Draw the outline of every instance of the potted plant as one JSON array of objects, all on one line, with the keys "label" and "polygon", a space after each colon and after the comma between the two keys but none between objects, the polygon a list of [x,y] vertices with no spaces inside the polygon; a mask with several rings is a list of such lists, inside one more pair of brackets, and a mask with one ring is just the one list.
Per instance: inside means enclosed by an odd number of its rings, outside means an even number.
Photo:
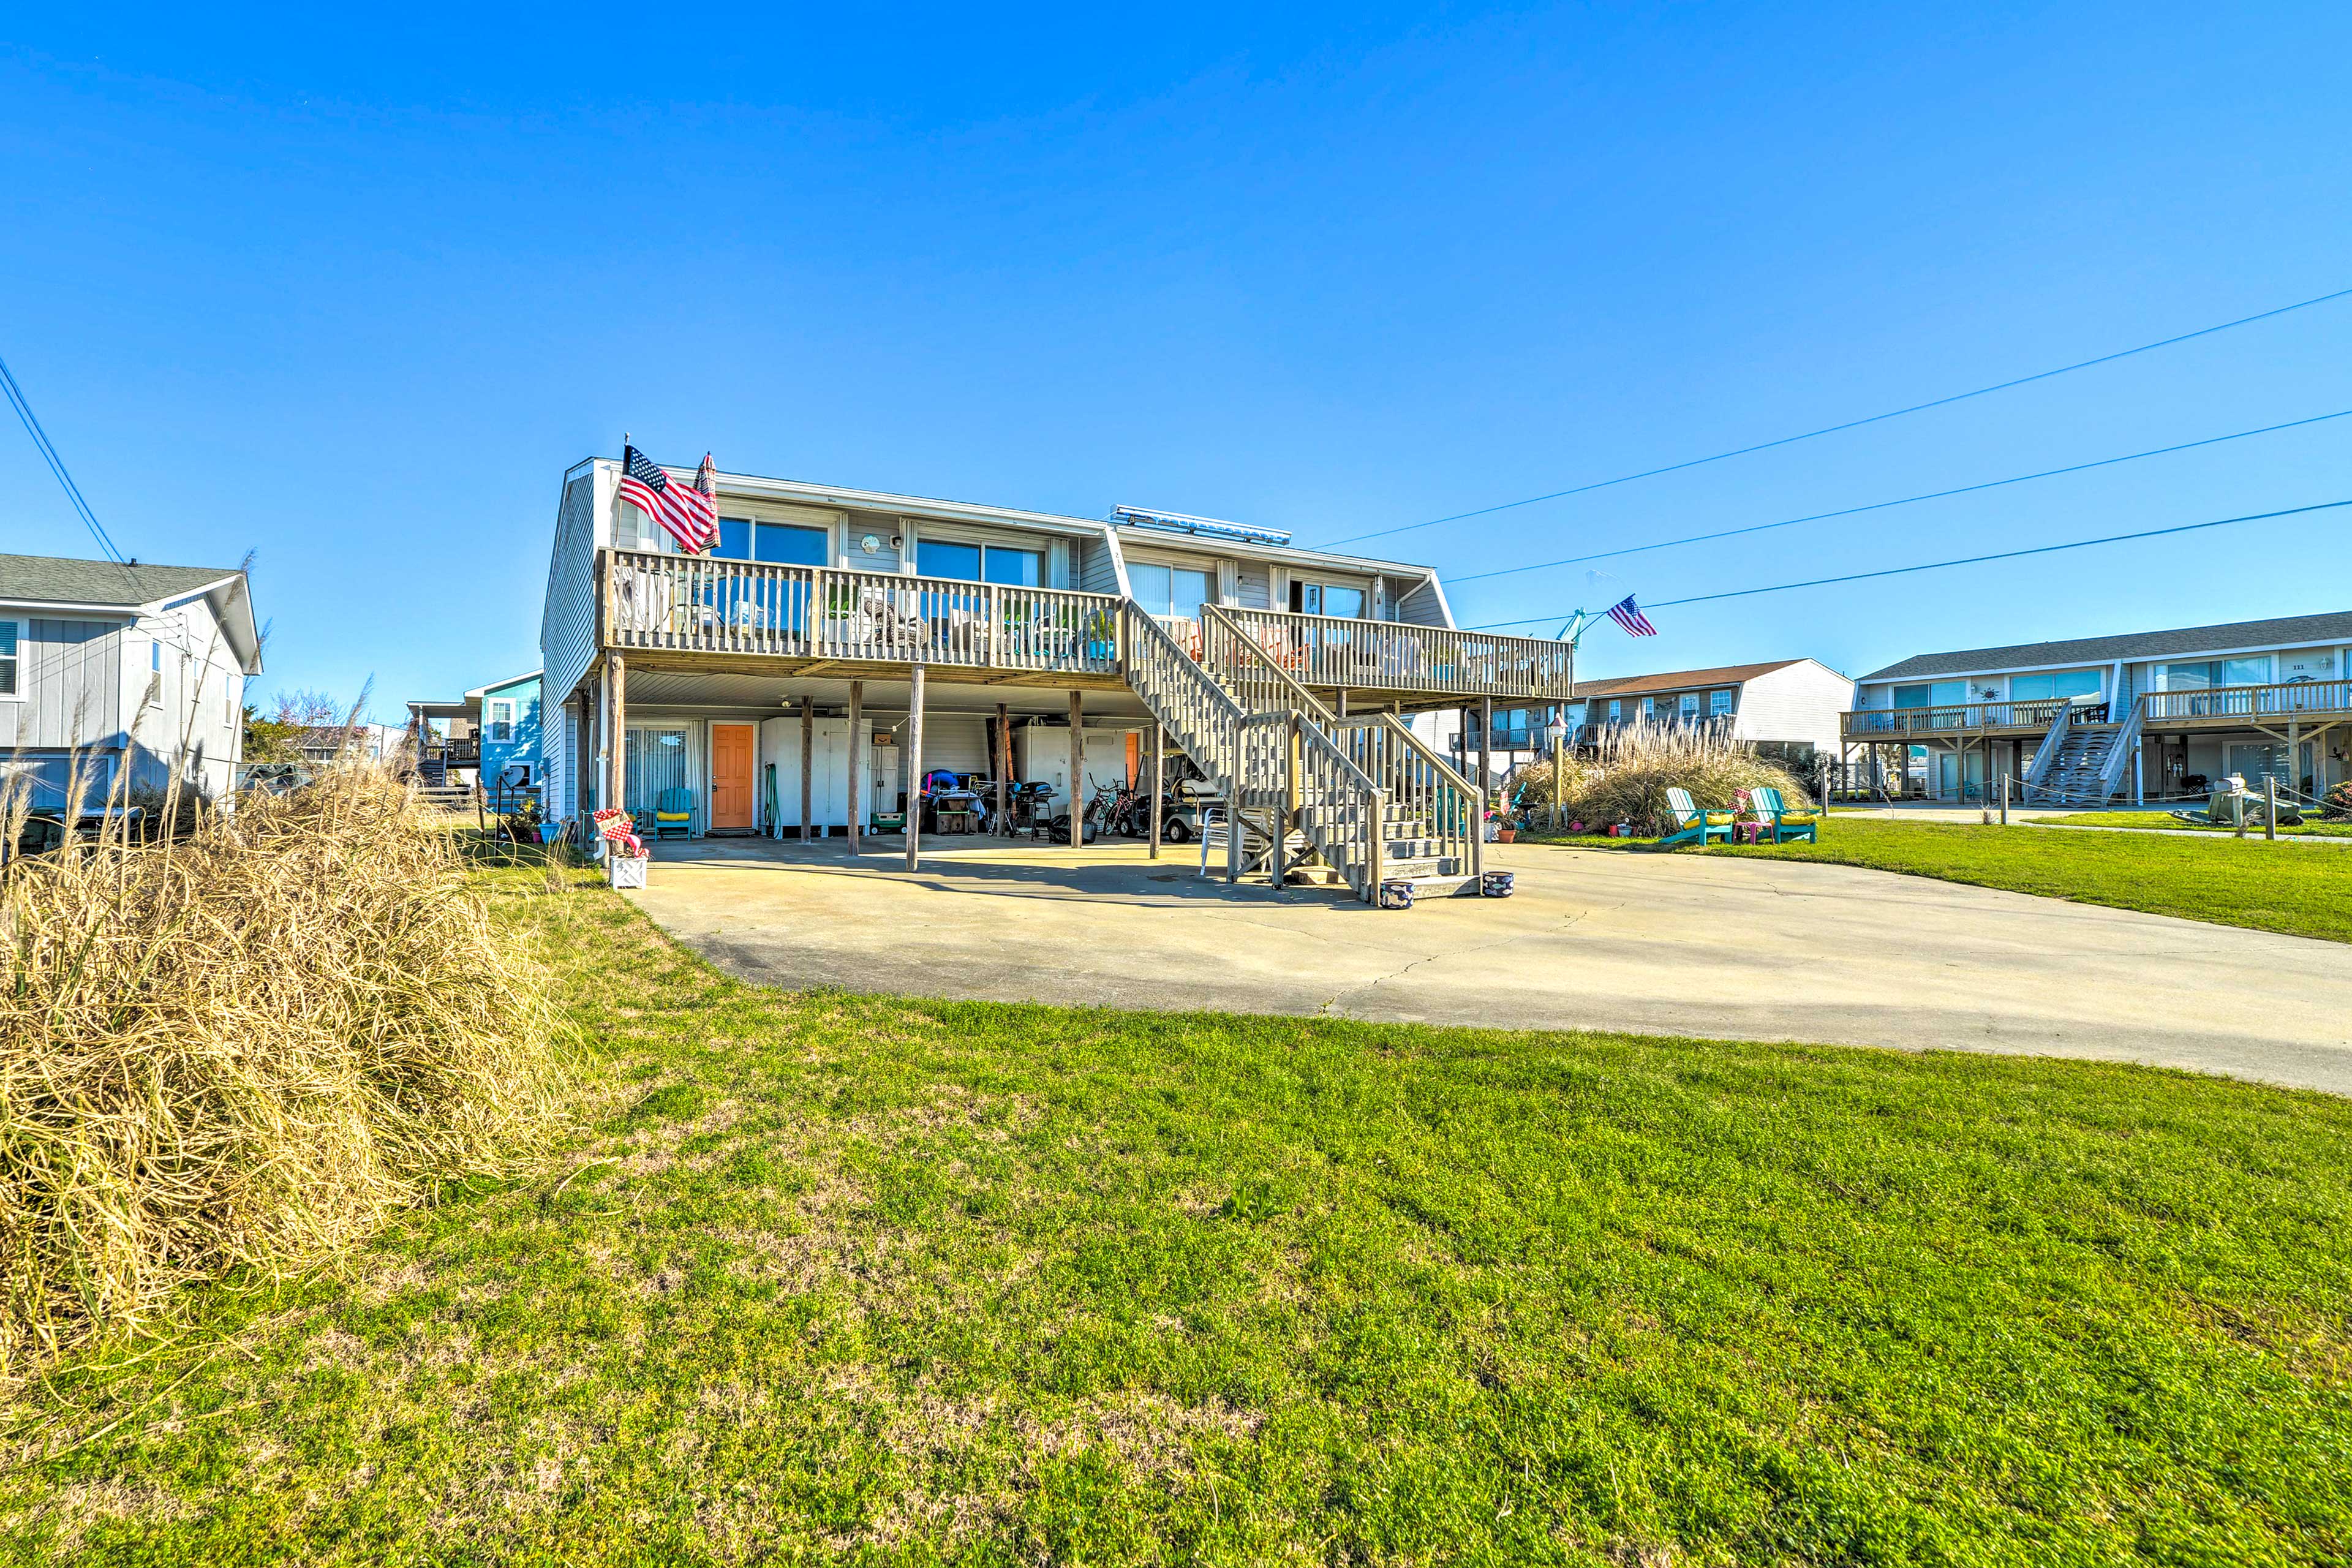
[{"label": "potted plant", "polygon": [[1085,657],[1091,661],[1109,661],[1117,658],[1116,618],[1108,607],[1096,609],[1087,616],[1084,627],[1085,644]]}]

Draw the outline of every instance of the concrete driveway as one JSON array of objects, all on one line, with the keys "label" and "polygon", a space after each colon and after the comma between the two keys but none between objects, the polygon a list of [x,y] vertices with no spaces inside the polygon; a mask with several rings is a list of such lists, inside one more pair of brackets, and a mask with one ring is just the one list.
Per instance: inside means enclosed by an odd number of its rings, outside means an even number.
[{"label": "concrete driveway", "polygon": [[1504,1027],[1576,1028],[2027,1053],[2152,1063],[2352,1093],[2352,948],[1851,868],[1550,847],[1490,847],[1489,867],[1517,871],[1516,898],[1434,900],[1408,911],[1380,911],[1327,893],[1203,882],[1182,850],[1150,864],[1139,847],[929,851],[917,876],[887,850],[852,859],[836,846],[719,839],[659,845],[641,905],[663,926],[740,977],[787,987],[823,985],[915,995],[1332,1016]]}]

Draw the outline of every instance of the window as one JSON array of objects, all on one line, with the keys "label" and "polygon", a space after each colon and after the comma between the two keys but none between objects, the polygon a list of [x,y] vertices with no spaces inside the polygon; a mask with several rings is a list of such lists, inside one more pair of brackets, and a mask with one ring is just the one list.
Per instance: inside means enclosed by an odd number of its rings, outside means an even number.
[{"label": "window", "polygon": [[1129,563],[1129,583],[1137,604],[1150,614],[1165,618],[1197,619],[1202,605],[1213,600],[1211,573],[1206,571],[1143,562]]},{"label": "window", "polygon": [[487,721],[487,738],[493,742],[507,742],[513,739],[513,721],[515,706],[511,700],[494,700],[488,704]]},{"label": "window", "polygon": [[0,620],[0,696],[13,697],[19,694],[18,623],[13,620]]},{"label": "window", "polygon": [[2168,664],[2163,667],[2164,689],[2168,691],[2197,691],[2229,686],[2267,684],[2270,679],[2270,658],[2266,656],[2220,660]]},{"label": "window", "polygon": [[1037,586],[1042,584],[1044,552],[995,545],[987,546],[948,540],[918,540],[917,570],[920,575],[1013,586]]},{"label": "window", "polygon": [[1693,691],[1680,694],[1678,707],[1679,719],[1685,724],[1695,724],[1698,720],[1700,710],[1700,694]]},{"label": "window", "polygon": [[634,811],[653,811],[664,791],[688,788],[688,747],[686,731],[673,727],[642,727],[632,725],[626,729],[625,750],[625,786],[627,806]]},{"label": "window", "polygon": [[1622,700],[1611,700],[1608,704],[1607,714],[1608,721],[1612,725],[1621,725],[1623,721]]},{"label": "window", "polygon": [[151,656],[151,671],[160,673],[161,668],[161,641],[151,641],[150,647]]},{"label": "window", "polygon": [[2099,670],[2087,669],[2015,676],[2010,680],[2010,697],[2012,701],[2040,700],[2097,695],[2102,691],[2102,679]]},{"label": "window", "polygon": [[921,575],[965,581],[980,581],[982,577],[982,549],[979,545],[950,541],[919,539],[917,547],[917,571]]},{"label": "window", "polygon": [[985,549],[982,574],[983,580],[996,585],[1032,587],[1042,586],[1044,552],[992,545]]},{"label": "window", "polygon": [[1893,705],[1895,709],[1915,709],[1964,705],[1969,700],[1969,683],[1965,681],[1939,681],[1931,683],[1900,686],[1894,688]]},{"label": "window", "polygon": [[1366,595],[1363,589],[1355,586],[1294,580],[1290,585],[1290,608],[1297,613],[1347,618],[1363,618]]},{"label": "window", "polygon": [[710,553],[714,558],[790,564],[824,565],[830,563],[830,532],[823,528],[761,522],[747,519],[721,517],[719,542]]},{"label": "window", "polygon": [[1730,688],[1714,690],[1710,695],[1710,716],[1718,719],[1730,717],[1734,710],[1734,692]]},{"label": "window", "polygon": [[1654,721],[1656,716],[1654,698],[1646,696],[1641,699],[1640,710],[1641,717],[1643,722]]}]

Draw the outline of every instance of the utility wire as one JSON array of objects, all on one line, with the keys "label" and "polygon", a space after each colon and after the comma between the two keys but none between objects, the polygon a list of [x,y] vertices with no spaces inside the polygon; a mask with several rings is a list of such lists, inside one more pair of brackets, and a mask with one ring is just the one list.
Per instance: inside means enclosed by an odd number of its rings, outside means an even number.
[{"label": "utility wire", "polygon": [[0,385],[51,471],[65,490],[74,509],[99,544],[103,553],[115,563],[121,564],[124,558],[103,529],[38,420],[24,393],[4,361],[0,358]]},{"label": "utility wire", "polygon": [[1414,523],[1344,537],[1329,542],[1342,544],[1404,532],[1565,498],[1763,451],[1950,405],[2130,357],[2351,296],[2352,287],[2161,340],[1990,385],[1780,438],[1540,495]]},{"label": "utility wire", "polygon": [[2027,474],[1816,514],[1605,551],[1583,555],[1475,574],[1448,576],[1449,583],[1460,584],[1751,534],[1813,521],[1835,519],[2074,473],[2352,416],[2352,408],[2299,420]]},{"label": "utility wire", "polygon": [[[2254,521],[2273,520],[2351,506],[2352,499],[2272,511],[1951,560],[1805,581],[1711,594],[1648,605],[1646,611],[1804,588],[1860,581],[2043,554],[2097,545],[2172,535]],[[1551,621],[1555,614],[1481,624],[1468,629],[1491,629]]]}]

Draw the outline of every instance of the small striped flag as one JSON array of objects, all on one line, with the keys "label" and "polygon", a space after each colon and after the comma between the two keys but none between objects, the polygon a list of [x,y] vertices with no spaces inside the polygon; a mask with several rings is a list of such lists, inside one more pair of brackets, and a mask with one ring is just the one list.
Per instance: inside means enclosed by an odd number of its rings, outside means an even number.
[{"label": "small striped flag", "polygon": [[1630,595],[1621,602],[1608,609],[1607,615],[1633,637],[1655,637],[1658,631],[1639,607],[1633,595]]},{"label": "small striped flag", "polygon": [[696,486],[679,484],[632,446],[625,446],[618,497],[635,505],[656,521],[688,553],[703,552],[717,543],[719,532],[713,495],[701,487],[711,471],[711,459],[707,454]]}]

